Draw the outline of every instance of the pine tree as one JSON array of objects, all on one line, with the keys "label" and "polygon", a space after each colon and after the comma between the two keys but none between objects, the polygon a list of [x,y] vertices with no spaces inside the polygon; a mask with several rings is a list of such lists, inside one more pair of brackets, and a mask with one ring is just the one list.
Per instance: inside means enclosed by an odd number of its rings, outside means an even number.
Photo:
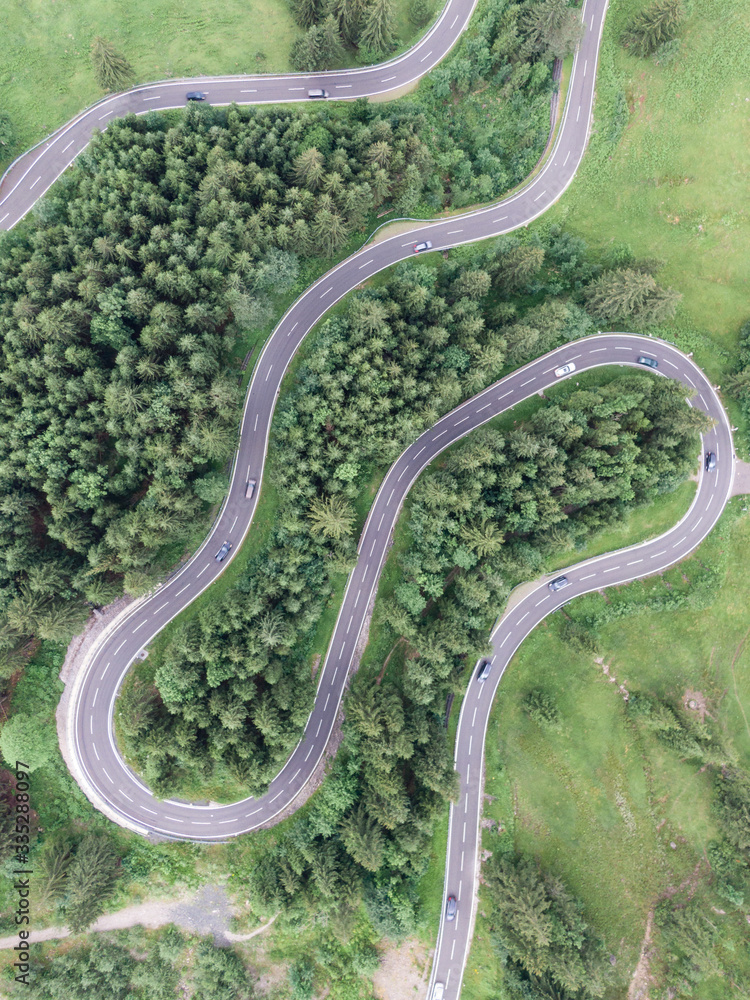
[{"label": "pine tree", "polygon": [[112,91],[125,89],[133,79],[134,72],[129,62],[109,41],[97,35],[92,42],[91,51],[91,56],[96,77],[99,84],[105,91]]},{"label": "pine tree", "polygon": [[311,190],[317,190],[321,185],[325,172],[323,155],[314,147],[309,147],[297,156],[294,162],[294,176],[297,182],[304,185]]},{"label": "pine tree", "polygon": [[522,34],[527,38],[524,47],[526,55],[545,60],[564,57],[572,52],[581,36],[583,29],[579,12],[569,6],[569,0],[542,0],[525,6],[520,25]]},{"label": "pine tree", "polygon": [[364,805],[360,803],[356,810],[343,820],[340,828],[342,841],[347,851],[358,864],[370,871],[378,871],[382,864],[383,859],[384,837],[380,825],[368,815]]},{"label": "pine tree", "polygon": [[498,281],[503,289],[509,292],[514,292],[528,284],[542,266],[544,259],[544,250],[541,246],[527,245],[520,245],[501,255],[498,260]]},{"label": "pine tree", "polygon": [[630,319],[645,323],[662,321],[673,316],[681,295],[673,290],[661,288],[651,274],[638,270],[626,268],[607,272],[589,284],[584,292],[591,314],[607,322]]},{"label": "pine tree", "polygon": [[290,58],[295,69],[308,72],[327,69],[343,58],[344,52],[337,20],[334,15],[329,15],[321,22],[314,24],[308,29],[307,33],[296,41],[292,48]]},{"label": "pine tree", "polygon": [[351,532],[354,520],[354,512],[349,502],[342,497],[335,495],[314,500],[310,507],[308,515],[313,533],[337,540],[348,536]]},{"label": "pine tree", "polygon": [[365,11],[363,28],[361,32],[359,44],[361,48],[366,48],[376,54],[384,54],[392,49],[395,32],[395,19],[392,0],[370,0]]},{"label": "pine tree", "polygon": [[324,7],[325,7],[324,0],[291,0],[291,7],[293,18],[300,27],[306,30],[318,22],[322,19]]},{"label": "pine tree", "polygon": [[341,36],[348,45],[358,45],[363,20],[363,16],[366,0],[330,0],[327,9],[336,18]]},{"label": "pine tree", "polygon": [[87,927],[103,912],[104,904],[113,892],[119,873],[120,858],[111,842],[104,837],[93,834],[85,836],[78,846],[73,860],[68,871],[65,909],[66,921],[74,932],[78,933]]},{"label": "pine tree", "polygon": [[682,0],[656,0],[651,5],[636,16],[625,31],[623,39],[628,48],[637,55],[644,57],[649,55],[661,45],[671,40],[675,35],[684,15]]}]

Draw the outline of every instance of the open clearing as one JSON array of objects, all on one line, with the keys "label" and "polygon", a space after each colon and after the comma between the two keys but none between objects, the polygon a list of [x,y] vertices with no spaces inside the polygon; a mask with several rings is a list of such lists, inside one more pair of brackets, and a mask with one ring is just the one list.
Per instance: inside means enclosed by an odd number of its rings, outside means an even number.
[{"label": "open clearing", "polygon": [[[8,0],[3,6],[3,31],[0,37],[0,61],[1,109],[11,115],[18,136],[12,155],[18,155],[103,95],[94,78],[89,52],[92,39],[98,34],[110,40],[131,62],[137,83],[185,76],[290,71],[289,53],[292,42],[302,32],[294,23],[287,0],[221,0],[126,0]],[[397,51],[401,51],[422,33],[407,20],[407,0],[395,0]],[[353,52],[343,66],[360,64]],[[0,170],[9,162],[0,158]]]},{"label": "open clearing", "polygon": [[[629,55],[616,40],[621,29],[644,4],[641,0],[624,0],[609,7],[601,56],[592,140],[577,177],[567,193],[541,223],[562,219],[596,248],[628,244],[639,258],[660,258],[666,262],[658,280],[681,291],[684,297],[674,328],[706,330],[730,351],[735,347],[737,330],[750,314],[750,213],[747,200],[747,179],[750,174],[750,76],[747,71],[750,31],[746,0],[693,0],[680,32],[676,58],[667,65]],[[620,140],[616,108],[621,93],[629,109]]]}]

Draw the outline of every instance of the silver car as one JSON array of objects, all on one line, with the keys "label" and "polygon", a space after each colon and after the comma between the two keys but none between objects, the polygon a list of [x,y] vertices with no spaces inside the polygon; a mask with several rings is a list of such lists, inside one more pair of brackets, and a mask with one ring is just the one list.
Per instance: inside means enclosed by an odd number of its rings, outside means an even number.
[{"label": "silver car", "polygon": [[232,547],[232,543],[225,541],[217,553],[215,557],[216,561],[221,562],[225,559]]}]

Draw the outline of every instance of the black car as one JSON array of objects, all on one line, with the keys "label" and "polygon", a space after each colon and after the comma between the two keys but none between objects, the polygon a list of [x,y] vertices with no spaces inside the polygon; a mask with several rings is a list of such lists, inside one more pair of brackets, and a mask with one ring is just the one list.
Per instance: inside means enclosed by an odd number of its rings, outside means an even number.
[{"label": "black car", "polygon": [[644,356],[640,356],[636,359],[638,363],[655,369],[658,368],[658,361],[652,358]]},{"label": "black car", "polygon": [[196,91],[186,92],[186,101],[206,101],[207,96],[204,92]]},{"label": "black car", "polygon": [[709,471],[714,469],[716,465],[716,454],[712,452],[706,452],[705,457],[705,470]]},{"label": "black car", "polygon": [[486,659],[480,661],[477,676],[478,681],[483,681],[487,679],[491,670],[491,661]]},{"label": "black car", "polygon": [[447,898],[446,911],[446,920],[451,921],[455,919],[457,908],[457,901],[455,896],[451,895]]},{"label": "black car", "polygon": [[549,589],[554,592],[558,591],[569,585],[570,582],[566,576],[561,576],[552,580],[548,585]]},{"label": "black car", "polygon": [[225,541],[218,552],[215,557],[216,561],[220,562],[224,560],[228,554],[232,547],[232,544],[227,541]]}]

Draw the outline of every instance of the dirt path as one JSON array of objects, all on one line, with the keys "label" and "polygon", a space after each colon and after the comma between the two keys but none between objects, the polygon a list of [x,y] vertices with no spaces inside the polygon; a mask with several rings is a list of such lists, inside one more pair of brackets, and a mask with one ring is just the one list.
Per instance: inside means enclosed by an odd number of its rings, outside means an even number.
[{"label": "dirt path", "polygon": [[648,913],[647,923],[639,960],[628,990],[627,1000],[649,1000],[649,971],[650,945],[654,914],[653,910]]},{"label": "dirt path", "polygon": [[[212,936],[217,947],[248,940],[269,928],[276,918],[272,917],[267,923],[246,934],[236,934],[228,929],[231,911],[224,887],[205,887],[196,893],[169,900],[155,900],[126,907],[113,913],[103,915],[88,929],[88,933],[124,929],[137,925],[153,929],[173,923],[188,933]],[[72,934],[68,927],[51,927],[37,931],[32,931],[29,939],[30,943],[66,938]],[[12,948],[18,944],[18,936],[0,937],[0,949]]]}]

